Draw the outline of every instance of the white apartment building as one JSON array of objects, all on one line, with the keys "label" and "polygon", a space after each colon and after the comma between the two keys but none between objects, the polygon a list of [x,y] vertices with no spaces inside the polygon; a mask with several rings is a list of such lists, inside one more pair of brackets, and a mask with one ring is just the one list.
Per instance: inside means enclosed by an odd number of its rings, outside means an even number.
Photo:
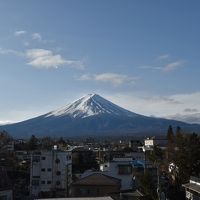
[{"label": "white apartment building", "polygon": [[132,189],[134,185],[133,174],[132,158],[114,158],[112,161],[103,163],[104,164],[100,164],[100,171],[98,172],[94,172],[89,170],[84,172],[81,176],[81,178],[86,177],[94,173],[99,173],[107,175],[121,180],[121,191],[126,190]]},{"label": "white apartment building", "polygon": [[31,156],[31,161],[30,182],[30,190],[31,196],[36,197],[37,197],[40,192],[42,192],[63,191],[64,194],[68,195],[69,193],[69,187],[72,181],[72,164],[71,151],[63,151],[57,150],[57,148],[52,149],[54,150],[49,151],[45,151],[33,152]]}]

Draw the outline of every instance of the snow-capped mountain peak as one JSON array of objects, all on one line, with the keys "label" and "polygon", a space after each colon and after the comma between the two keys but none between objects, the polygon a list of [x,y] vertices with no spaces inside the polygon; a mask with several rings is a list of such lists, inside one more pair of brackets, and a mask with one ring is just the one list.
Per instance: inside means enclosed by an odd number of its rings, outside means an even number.
[{"label": "snow-capped mountain peak", "polygon": [[138,114],[133,113],[118,106],[105,99],[97,94],[89,94],[85,96],[73,102],[73,103],[63,107],[57,110],[55,110],[47,114],[46,117],[55,116],[57,117],[62,116],[69,116],[73,118],[78,118],[76,117],[83,118],[96,115],[104,114],[108,114],[120,116],[120,115],[133,116]]}]

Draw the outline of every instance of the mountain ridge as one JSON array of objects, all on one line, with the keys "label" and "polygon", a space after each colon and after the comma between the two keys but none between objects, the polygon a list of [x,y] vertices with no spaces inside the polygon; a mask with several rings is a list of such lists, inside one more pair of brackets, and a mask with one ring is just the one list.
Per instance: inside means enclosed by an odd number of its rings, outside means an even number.
[{"label": "mountain ridge", "polygon": [[89,94],[70,104],[37,117],[13,124],[6,125],[0,126],[0,130],[5,130],[15,137],[25,137],[29,136],[33,134],[39,136],[82,136],[86,135],[90,136],[107,135],[121,135],[139,134],[143,135],[152,134],[165,134],[167,129],[169,125],[182,127],[186,131],[190,131],[195,132],[200,131],[200,125],[194,124],[189,124],[179,121],[160,118],[150,117],[138,114],[125,109],[105,99],[97,94]]},{"label": "mountain ridge", "polygon": [[131,115],[129,116],[137,115],[136,113],[129,111],[105,99],[99,95],[97,94],[88,94],[66,106],[62,107],[59,109],[47,113],[47,117],[52,116],[60,116],[69,115],[73,117],[73,118],[80,117],[84,118],[87,117],[104,113],[107,113],[115,115]]}]

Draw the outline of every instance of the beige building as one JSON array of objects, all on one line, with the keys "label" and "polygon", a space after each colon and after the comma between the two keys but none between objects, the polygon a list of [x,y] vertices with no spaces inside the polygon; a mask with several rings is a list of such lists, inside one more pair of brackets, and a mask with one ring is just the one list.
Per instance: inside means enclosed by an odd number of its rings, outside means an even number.
[{"label": "beige building", "polygon": [[46,151],[34,152],[31,156],[31,161],[30,182],[30,192],[31,196],[35,197],[42,196],[41,194],[48,193],[58,193],[56,192],[62,193],[61,196],[67,196],[69,193],[69,188],[72,181],[72,164],[71,151],[63,151],[57,150],[56,148],[50,151]]}]

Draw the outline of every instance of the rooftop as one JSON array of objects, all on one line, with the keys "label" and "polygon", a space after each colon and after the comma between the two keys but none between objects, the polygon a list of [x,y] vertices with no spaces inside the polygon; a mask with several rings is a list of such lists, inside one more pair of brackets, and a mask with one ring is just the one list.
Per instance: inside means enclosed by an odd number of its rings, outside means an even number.
[{"label": "rooftop", "polygon": [[71,184],[74,185],[114,185],[119,184],[121,183],[120,179],[115,178],[104,174],[98,173],[94,173],[90,175],[80,179],[77,181]]},{"label": "rooftop", "polygon": [[76,198],[55,198],[43,199],[39,199],[42,200],[55,200],[53,199],[58,200],[114,200],[110,197],[109,196],[105,197],[90,197]]}]

